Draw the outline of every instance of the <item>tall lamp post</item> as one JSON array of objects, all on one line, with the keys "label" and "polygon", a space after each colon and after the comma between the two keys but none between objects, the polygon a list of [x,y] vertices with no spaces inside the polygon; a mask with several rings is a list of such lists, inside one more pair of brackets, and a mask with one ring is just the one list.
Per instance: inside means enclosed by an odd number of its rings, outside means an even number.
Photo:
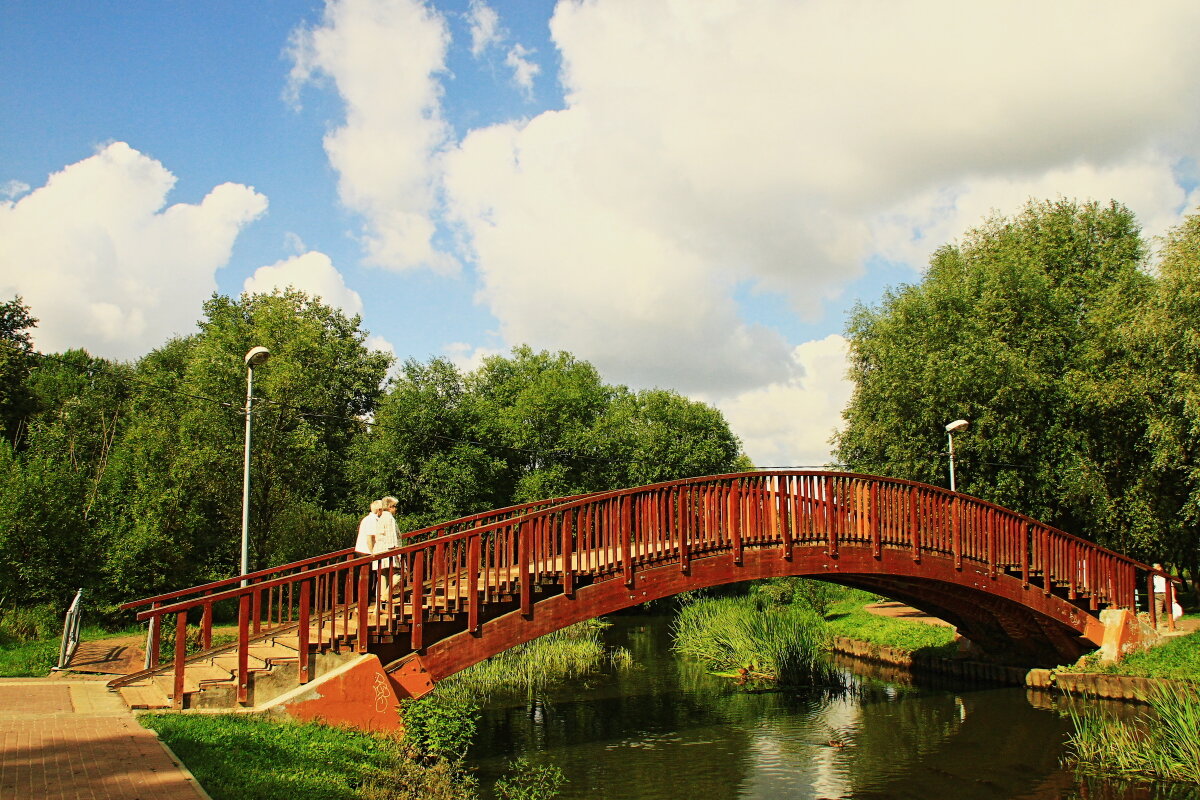
[{"label": "tall lamp post", "polygon": [[964,430],[968,427],[969,423],[966,419],[958,419],[946,425],[945,430],[947,431],[949,446],[949,464],[950,488],[952,492],[956,492],[955,467],[955,454],[953,433]]},{"label": "tall lamp post", "polygon": [[[267,348],[257,345],[247,352],[244,359],[247,369],[247,387],[245,417],[245,440],[243,494],[242,499],[241,556],[240,570],[242,575],[247,574],[249,545],[248,531],[249,523],[250,470],[253,386],[253,376],[254,368],[263,364],[268,360],[270,354]],[[243,579],[241,584],[244,588],[247,584],[247,580]]]}]

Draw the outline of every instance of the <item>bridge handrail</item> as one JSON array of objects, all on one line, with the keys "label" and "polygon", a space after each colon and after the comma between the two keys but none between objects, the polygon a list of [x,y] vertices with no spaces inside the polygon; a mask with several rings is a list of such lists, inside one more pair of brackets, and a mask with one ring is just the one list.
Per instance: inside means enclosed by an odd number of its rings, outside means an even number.
[{"label": "bridge handrail", "polygon": [[[802,544],[824,544],[835,558],[838,544],[909,547],[895,533],[912,521],[911,545],[915,560],[924,552],[987,564],[992,570],[1020,568],[1026,587],[1031,575],[1040,573],[1047,596],[1057,584],[1099,602],[1132,608],[1138,569],[1153,576],[1167,573],[993,503],[916,481],[828,470],[789,470],[694,477],[641,486],[533,502],[437,524],[405,534],[406,539],[435,534],[380,554],[358,555],[349,549],[132,603],[123,608],[152,604],[136,618],[152,620],[153,654],[157,660],[156,624],[167,615],[176,615],[176,684],[182,689],[186,612],[202,606],[201,641],[210,647],[212,604],[236,599],[239,607],[239,659],[244,662],[251,632],[258,636],[261,628],[296,626],[301,640],[301,674],[305,675],[309,631],[314,619],[318,636],[336,646],[338,625],[345,636],[357,624],[357,646],[365,651],[369,602],[378,619],[381,597],[368,602],[367,589],[373,573],[386,577],[386,586],[398,586],[401,623],[410,618],[413,649],[420,649],[427,601],[430,613],[467,610],[471,629],[478,630],[481,564],[486,595],[519,593],[522,611],[531,609],[530,587],[560,564],[565,587],[579,574],[624,574],[628,582],[637,564],[676,548],[680,561],[726,550],[761,545],[791,548],[794,533]],[[571,554],[583,552],[584,535],[591,536],[594,557],[602,546],[608,561],[585,568]],[[886,518],[888,502],[903,511],[896,519]],[[893,525],[885,543],[884,524]],[[1010,552],[997,558],[997,546]],[[248,586],[235,585],[245,576]]]},{"label": "bridge handrail", "polygon": [[[162,604],[166,601],[192,594],[208,594],[220,588],[236,584],[240,585],[243,580],[250,581],[279,573],[304,571],[314,563],[343,557],[357,552],[353,546],[336,551],[272,567],[171,592],[127,602],[119,606],[119,610],[128,610],[147,605]],[[515,513],[519,515],[530,509],[559,501],[555,499],[535,501],[471,515],[401,533],[401,539],[413,538],[455,526],[466,526],[479,520]],[[588,497],[589,493],[569,496],[561,500],[571,500]]]}]

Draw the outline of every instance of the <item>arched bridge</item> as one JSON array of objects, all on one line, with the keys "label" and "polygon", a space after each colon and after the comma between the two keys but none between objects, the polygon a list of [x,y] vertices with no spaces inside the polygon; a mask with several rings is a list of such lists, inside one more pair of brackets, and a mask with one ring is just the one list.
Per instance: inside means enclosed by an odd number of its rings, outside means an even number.
[{"label": "arched bridge", "polygon": [[[120,686],[157,673],[171,674],[169,694],[178,707],[199,684],[187,671],[201,656],[187,656],[184,629],[188,613],[199,617],[201,645],[211,664],[229,672],[239,701],[246,704],[263,645],[288,633],[294,642],[299,683],[312,679],[314,655],[337,650],[377,654],[398,686],[415,696],[443,678],[510,647],[582,620],[691,589],[770,576],[806,576],[866,589],[900,600],[954,624],[960,633],[1000,661],[1028,665],[1065,663],[1102,644],[1101,608],[1135,609],[1136,586],[1152,591],[1150,567],[1019,514],[972,497],[913,482],[852,473],[781,471],[713,476],[545,501],[473,516],[406,534],[403,546],[381,555],[363,556],[347,550],[129,604],[152,623],[148,671],[112,682]],[[214,606],[237,604],[238,642],[213,649],[211,633]],[[158,642],[162,619],[175,620],[175,659],[159,663]]]}]

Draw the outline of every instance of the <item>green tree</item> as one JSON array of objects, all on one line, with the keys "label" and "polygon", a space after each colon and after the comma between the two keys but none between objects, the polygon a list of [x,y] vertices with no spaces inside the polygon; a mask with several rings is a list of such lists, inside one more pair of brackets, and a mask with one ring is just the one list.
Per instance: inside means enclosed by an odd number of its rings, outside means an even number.
[{"label": "green tree", "polygon": [[29,372],[33,365],[31,332],[38,320],[31,316],[31,311],[19,296],[0,304],[0,436],[11,442],[17,441],[19,428],[24,420],[35,408],[34,399],[26,384]]},{"label": "green tree", "polygon": [[1131,364],[1134,341],[1127,328],[1148,299],[1153,280],[1141,268],[1145,250],[1133,215],[1122,206],[1059,202],[1030,204],[1014,219],[998,217],[969,232],[961,243],[938,249],[922,282],[888,292],[878,307],[857,307],[850,320],[851,374],[857,385],[836,441],[839,459],[853,469],[946,485],[945,423],[960,416],[971,420],[971,430],[956,438],[960,490],[1021,511],[1069,531],[1141,556],[1155,551],[1165,535],[1160,520],[1148,511],[1146,426],[1148,399]]},{"label": "green tree", "polygon": [[239,555],[246,368],[242,357],[253,346],[266,346],[272,353],[268,363],[255,369],[255,403],[251,475],[251,569],[338,548],[351,540],[349,519],[338,515],[350,501],[344,466],[349,445],[377,400],[391,356],[367,350],[360,322],[295,290],[263,295],[244,295],[239,301],[216,295],[205,304],[199,334],[173,341],[142,359],[137,368],[138,377],[148,389],[139,393],[134,419],[113,454],[110,515],[113,542],[107,564],[115,584],[128,594],[143,594],[164,586],[228,576],[235,571]]},{"label": "green tree", "polygon": [[354,485],[370,490],[361,499],[389,494],[398,496],[406,527],[413,528],[516,503],[733,470],[740,462],[740,444],[718,410],[663,389],[634,393],[625,387],[605,384],[593,366],[566,353],[536,352],[527,347],[516,347],[509,356],[492,356],[479,369],[465,375],[445,359],[407,362],[381,402],[370,433],[360,437],[347,467]]},{"label": "green tree", "polygon": [[1153,466],[1146,478],[1150,486],[1149,511],[1164,519],[1168,532],[1157,558],[1188,567],[1195,579],[1200,580],[1200,215],[1191,215],[1166,237],[1157,266],[1155,289],[1147,309],[1128,326],[1139,342],[1137,370],[1142,378],[1141,389],[1151,410],[1148,431]]}]

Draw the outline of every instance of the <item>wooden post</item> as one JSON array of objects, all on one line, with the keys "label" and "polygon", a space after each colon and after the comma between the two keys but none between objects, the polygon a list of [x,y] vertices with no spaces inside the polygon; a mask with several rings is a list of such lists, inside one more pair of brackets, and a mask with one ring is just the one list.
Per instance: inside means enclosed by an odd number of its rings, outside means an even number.
[{"label": "wooden post", "polygon": [[423,628],[425,619],[424,598],[424,549],[416,551],[414,558],[411,607],[411,649],[420,651],[423,647]]},{"label": "wooden post", "polygon": [[632,499],[628,494],[617,497],[618,509],[618,523],[620,530],[620,541],[622,552],[621,556],[623,572],[623,579],[626,586],[632,586],[634,581],[633,558],[631,545]]},{"label": "wooden post", "polygon": [[310,678],[310,637],[312,593],[314,588],[312,578],[301,581],[300,585],[297,634],[298,638],[299,683],[306,683]]},{"label": "wooden post", "polygon": [[480,604],[479,582],[481,543],[480,536],[476,534],[470,538],[468,548],[467,589],[468,593],[468,631],[472,633],[478,633],[480,626],[479,620]]},{"label": "wooden post", "polygon": [[869,489],[869,501],[868,515],[871,537],[873,558],[881,560],[882,552],[881,529],[881,516],[879,506],[879,486],[877,482],[871,481]]},{"label": "wooden post", "polygon": [[531,615],[532,611],[530,558],[531,554],[530,538],[531,532],[528,525],[524,526],[514,526],[514,533],[517,537],[518,551],[518,576],[521,614],[527,617]]},{"label": "wooden post", "polygon": [[[368,636],[368,600],[371,568],[369,564],[359,565],[357,588],[357,615],[358,619],[357,632],[357,652],[362,653],[367,652]],[[384,570],[381,566],[380,573],[382,577]]]},{"label": "wooden post", "polygon": [[186,611],[181,611],[176,613],[175,647],[173,685],[173,707],[177,709],[183,709],[184,682],[186,657]]},{"label": "wooden post", "polygon": [[[202,608],[201,627],[201,650],[207,650],[212,647],[212,603],[205,603]],[[205,592],[206,596],[212,592]]]},{"label": "wooden post", "polygon": [[920,535],[918,505],[919,501],[918,488],[914,486],[910,487],[909,498],[909,520],[912,556],[914,562],[919,562],[921,558],[920,547]]},{"label": "wooden post", "polygon": [[251,598],[249,594],[242,593],[239,598],[238,633],[237,702],[244,707],[248,702],[248,679],[249,675],[248,658],[251,604]]},{"label": "wooden post", "polygon": [[574,524],[576,509],[569,509],[563,512],[561,530],[562,542],[561,546],[562,560],[563,590],[565,595],[569,597],[574,594],[575,571],[574,564]]}]

